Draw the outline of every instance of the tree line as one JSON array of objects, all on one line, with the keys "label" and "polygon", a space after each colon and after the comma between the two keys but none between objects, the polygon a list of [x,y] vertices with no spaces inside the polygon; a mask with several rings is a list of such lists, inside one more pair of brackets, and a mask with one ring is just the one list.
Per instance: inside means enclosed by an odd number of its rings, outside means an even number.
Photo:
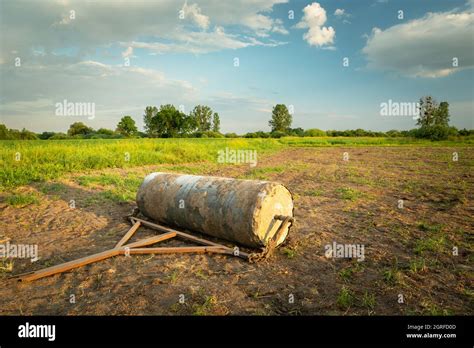
[{"label": "tree line", "polygon": [[301,128],[291,128],[292,117],[286,105],[278,104],[273,107],[271,119],[269,120],[270,132],[259,131],[247,133],[239,136],[235,133],[221,134],[220,129],[220,118],[218,113],[213,111],[209,106],[197,105],[188,115],[171,104],[161,105],[159,108],[155,106],[147,106],[144,111],[143,118],[145,131],[141,132],[137,129],[135,121],[130,115],[123,116],[114,130],[102,128],[95,130],[81,122],[76,122],[70,125],[67,133],[44,132],[39,134],[24,129],[20,130],[10,129],[0,123],[0,140],[7,140],[23,139],[27,140],[38,139],[49,139],[53,140],[66,139],[106,139],[129,138],[165,138],[188,137],[201,138],[205,137],[220,138],[224,137],[231,138],[241,137],[250,138],[278,138],[286,136],[311,137],[329,136],[334,137],[340,136],[347,137],[406,137],[427,138],[433,140],[441,140],[446,139],[450,136],[462,136],[473,135],[474,131],[465,129],[459,130],[449,125],[450,114],[448,102],[444,101],[438,104],[431,96],[421,97],[419,104],[419,116],[417,120],[418,128],[403,131],[395,130],[383,132],[360,129],[339,131],[340,130],[322,130],[314,128],[305,130]]}]

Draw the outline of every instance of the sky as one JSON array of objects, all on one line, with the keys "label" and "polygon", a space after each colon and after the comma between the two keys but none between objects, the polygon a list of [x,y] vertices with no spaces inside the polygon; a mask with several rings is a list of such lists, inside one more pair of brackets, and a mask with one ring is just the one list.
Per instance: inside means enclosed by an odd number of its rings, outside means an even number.
[{"label": "sky", "polygon": [[[294,0],[147,0],[139,1],[0,0],[0,123],[16,129],[26,128],[33,131],[66,131],[72,122],[83,122],[92,127],[114,129],[121,117],[131,115],[143,130],[143,110],[149,105],[173,104],[188,114],[198,104],[208,105],[220,115],[222,132],[246,133],[259,130],[268,131],[273,105],[283,103],[291,109],[294,127],[344,130],[360,128],[380,131],[415,128],[413,115],[381,115],[381,103],[416,103],[422,96],[431,95],[438,101],[449,101],[452,126],[474,129],[474,0],[321,0],[317,2]],[[58,112],[58,102],[93,104],[94,113],[77,112],[72,115]]]}]

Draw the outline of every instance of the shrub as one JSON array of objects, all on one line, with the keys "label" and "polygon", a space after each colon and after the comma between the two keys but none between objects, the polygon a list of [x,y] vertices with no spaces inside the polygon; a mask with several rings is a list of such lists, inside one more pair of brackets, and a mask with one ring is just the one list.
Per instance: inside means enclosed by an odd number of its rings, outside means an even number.
[{"label": "shrub", "polygon": [[307,137],[317,137],[326,136],[326,132],[322,130],[315,128],[311,129],[309,129],[304,132],[304,136]]},{"label": "shrub", "polygon": [[287,135],[285,132],[279,131],[274,131],[270,133],[271,138],[279,138],[283,137]]},{"label": "shrub", "polygon": [[435,125],[431,126],[426,126],[418,128],[415,133],[415,137],[420,138],[427,138],[434,141],[445,140],[451,135],[457,135],[457,129],[454,127],[449,127],[442,125]]},{"label": "shrub", "polygon": [[64,133],[58,132],[60,133],[55,133],[51,138],[50,136],[49,140],[62,140],[70,138]]}]

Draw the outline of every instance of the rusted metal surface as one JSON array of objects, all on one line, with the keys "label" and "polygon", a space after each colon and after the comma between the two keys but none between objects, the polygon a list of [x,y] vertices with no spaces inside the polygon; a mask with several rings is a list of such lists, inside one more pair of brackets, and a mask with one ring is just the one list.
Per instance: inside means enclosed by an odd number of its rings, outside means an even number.
[{"label": "rusted metal surface", "polygon": [[[112,249],[71,261],[36,271],[12,276],[20,281],[30,281],[65,272],[80,267],[119,255],[146,254],[195,253],[207,253],[224,254],[239,257],[249,261],[249,254],[242,252],[236,253],[233,249],[226,246],[199,238],[188,234],[155,224],[136,218],[130,218],[133,225],[116,246]],[[175,237],[179,237],[205,246],[164,247],[143,248]],[[149,227],[165,233],[124,245],[138,229],[142,225]]]},{"label": "rusted metal surface", "polygon": [[[272,239],[282,223],[274,216],[293,216],[293,203],[291,193],[281,184],[266,181],[242,180],[227,178],[172,174],[168,173],[152,173],[145,178],[137,193],[137,204],[142,214],[153,220],[167,225],[195,231],[241,244],[253,248],[260,248],[266,246]],[[276,246],[283,242],[287,235],[290,224],[289,223],[276,242]]]}]

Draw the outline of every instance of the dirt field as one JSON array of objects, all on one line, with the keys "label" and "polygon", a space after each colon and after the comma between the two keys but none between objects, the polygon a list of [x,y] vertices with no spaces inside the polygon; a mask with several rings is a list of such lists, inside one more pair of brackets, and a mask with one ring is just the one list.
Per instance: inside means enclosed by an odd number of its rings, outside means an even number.
[{"label": "dirt field", "polygon": [[[184,315],[273,315],[337,315],[474,314],[473,263],[473,177],[474,151],[472,147],[411,147],[290,148],[260,159],[257,168],[241,165],[195,164],[181,167],[151,166],[129,169],[118,169],[89,173],[86,179],[80,173],[52,183],[31,185],[20,190],[38,196],[37,202],[21,207],[8,204],[5,194],[0,203],[0,241],[21,244],[38,244],[40,260],[34,263],[29,260],[2,260],[0,275],[0,315]],[[270,260],[254,265],[236,258],[212,255],[120,256],[65,273],[24,284],[7,278],[11,275],[42,268],[112,248],[130,226],[123,218],[136,206],[130,196],[144,175],[156,169],[233,177],[275,180],[285,185],[294,193],[296,222],[287,241]],[[333,242],[365,245],[365,260],[326,258],[324,246]],[[103,178],[130,177],[131,183],[124,197],[108,190],[114,182]],[[152,230],[141,228],[133,240],[155,234]],[[453,151],[458,153],[459,159],[453,162]],[[170,241],[167,245],[179,245],[180,241]],[[344,151],[349,155],[348,161],[343,161]],[[69,207],[72,199],[76,208]]]}]

